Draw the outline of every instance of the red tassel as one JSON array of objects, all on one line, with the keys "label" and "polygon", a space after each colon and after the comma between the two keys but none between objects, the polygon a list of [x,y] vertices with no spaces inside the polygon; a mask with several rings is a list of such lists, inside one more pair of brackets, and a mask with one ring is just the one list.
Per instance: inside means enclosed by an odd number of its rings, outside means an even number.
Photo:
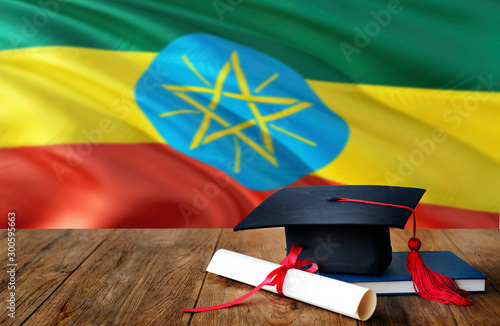
[{"label": "red tassel", "polygon": [[443,303],[459,305],[460,306],[471,305],[474,301],[464,298],[469,294],[467,291],[460,289],[452,279],[446,276],[434,272],[427,267],[418,251],[421,246],[421,242],[416,236],[416,218],[414,209],[410,207],[406,206],[355,199],[341,198],[331,198],[330,201],[343,201],[358,202],[368,204],[387,206],[407,209],[411,211],[413,216],[413,236],[409,241],[408,245],[411,250],[407,259],[407,269],[412,275],[414,289],[421,297]]},{"label": "red tassel", "polygon": [[427,267],[418,251],[422,245],[418,238],[410,238],[408,245],[411,250],[407,259],[407,269],[412,275],[414,289],[421,297],[447,304],[454,304],[460,306],[471,305],[474,301],[465,298],[469,293],[462,289],[460,289],[452,279],[446,276],[434,272]]}]

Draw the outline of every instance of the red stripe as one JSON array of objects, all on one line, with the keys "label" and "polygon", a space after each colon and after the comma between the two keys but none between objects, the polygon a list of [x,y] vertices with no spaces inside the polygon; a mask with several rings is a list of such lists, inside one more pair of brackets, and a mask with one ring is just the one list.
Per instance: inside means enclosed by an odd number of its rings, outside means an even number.
[{"label": "red stripe", "polygon": [[[18,228],[195,228],[218,227],[232,228],[256,206],[274,191],[255,191],[244,187],[225,174],[214,168],[176,151],[167,145],[157,144],[78,144],[35,147],[7,148],[0,149],[0,212],[16,211]],[[416,210],[419,228],[498,228],[498,214],[481,212],[420,203]],[[337,184],[330,181],[311,176],[307,176],[295,182],[292,186]]]},{"label": "red stripe", "polygon": [[[499,219],[499,214],[495,213],[471,210],[456,208],[452,207],[421,203],[414,209],[417,216],[417,228],[432,228],[455,229],[496,229],[500,228]],[[412,228],[411,220],[407,223],[406,228]]]}]

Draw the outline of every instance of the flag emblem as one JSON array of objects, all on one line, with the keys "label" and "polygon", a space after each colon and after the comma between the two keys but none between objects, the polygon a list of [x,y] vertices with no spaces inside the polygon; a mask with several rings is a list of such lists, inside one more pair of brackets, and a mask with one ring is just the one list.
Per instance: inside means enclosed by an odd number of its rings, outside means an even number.
[{"label": "flag emblem", "polygon": [[162,50],[136,84],[135,95],[137,103],[154,126],[169,145],[181,152],[224,171],[246,187],[257,190],[268,190],[287,185],[331,162],[341,151],[347,142],[349,129],[345,121],[323,103],[299,74],[281,62],[262,53],[219,37],[205,34],[192,34],[177,39]]}]

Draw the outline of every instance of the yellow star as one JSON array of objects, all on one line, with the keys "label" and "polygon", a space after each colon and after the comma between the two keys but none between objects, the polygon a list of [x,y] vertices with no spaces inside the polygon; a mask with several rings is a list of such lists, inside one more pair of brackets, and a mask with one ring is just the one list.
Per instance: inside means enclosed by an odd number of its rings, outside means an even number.
[{"label": "yellow star", "polygon": [[[238,54],[235,50],[219,72],[216,78],[214,86],[200,74],[186,56],[182,57],[188,67],[207,87],[180,85],[161,85],[170,91],[190,105],[194,109],[183,109],[161,113],[160,117],[167,117],[179,114],[203,114],[202,122],[194,135],[189,148],[194,149],[201,145],[207,144],[223,137],[233,135],[235,147],[235,160],[234,171],[239,172],[240,168],[241,152],[239,140],[245,143],[273,165],[278,167],[278,162],[274,155],[274,148],[272,138],[268,127],[315,147],[316,143],[273,124],[271,122],[294,114],[312,106],[314,104],[305,101],[301,102],[297,99],[292,98],[265,96],[256,95],[269,84],[279,77],[279,74],[274,74],[259,85],[252,94],[239,60]],[[254,118],[232,125],[215,112],[222,96],[245,101]],[[225,81],[231,70],[233,70],[241,93],[224,92],[223,89]],[[270,104],[291,105],[281,111],[267,115],[262,115],[258,108],[257,104]],[[257,126],[262,134],[263,147],[247,136],[243,131],[251,126]],[[208,108],[200,103],[187,93],[205,93],[212,94]],[[207,135],[211,120],[217,121],[224,128]]]}]

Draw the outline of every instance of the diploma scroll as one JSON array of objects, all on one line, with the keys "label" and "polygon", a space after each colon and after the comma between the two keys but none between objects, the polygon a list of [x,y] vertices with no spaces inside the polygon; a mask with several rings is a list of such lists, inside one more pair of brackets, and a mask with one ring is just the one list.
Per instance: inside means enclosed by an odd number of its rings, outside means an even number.
[{"label": "diploma scroll", "polygon": [[[371,317],[376,307],[377,298],[375,292],[369,289],[297,269],[289,269],[283,284],[283,294],[288,297],[363,321]],[[214,255],[206,271],[254,286],[261,283],[269,273],[281,265],[230,251],[221,248]],[[275,287],[269,286],[263,286],[265,290],[277,293]]]}]

